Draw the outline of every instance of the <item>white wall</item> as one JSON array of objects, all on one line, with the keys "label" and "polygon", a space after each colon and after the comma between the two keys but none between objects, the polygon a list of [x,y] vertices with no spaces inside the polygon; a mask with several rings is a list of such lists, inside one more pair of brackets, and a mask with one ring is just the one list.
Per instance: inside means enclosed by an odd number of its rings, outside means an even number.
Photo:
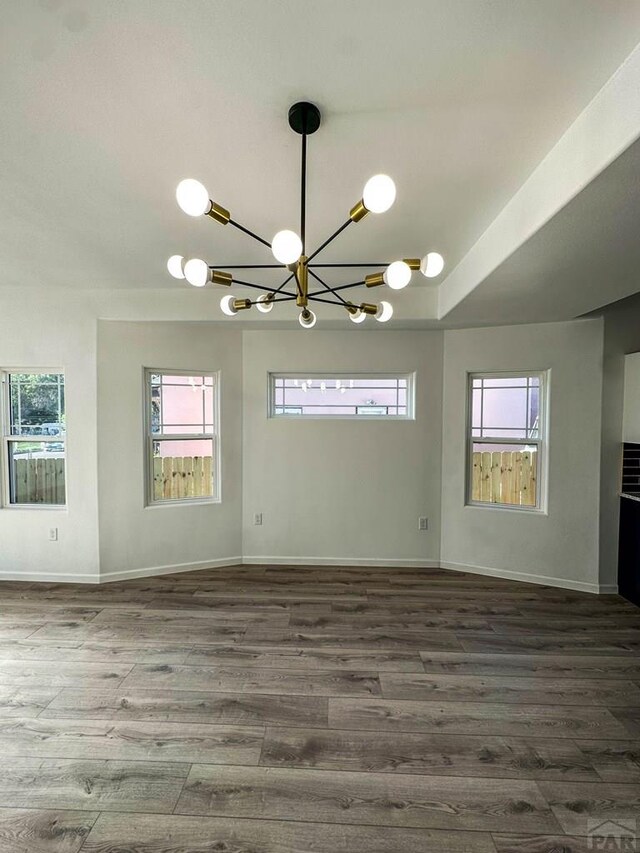
[{"label": "white wall", "polygon": [[[98,333],[98,459],[101,575],[103,579],[122,577],[144,570],[151,572],[169,566],[179,568],[215,565],[217,561],[238,561],[242,555],[241,532],[242,351],[241,331],[203,323],[153,323],[100,321]],[[221,371],[221,414],[222,502],[218,504],[176,505],[145,507],[144,455],[143,372],[145,368]]]},{"label": "white wall", "polygon": [[[460,568],[477,567],[485,572],[596,591],[599,584],[598,555],[599,471],[602,368],[602,323],[601,319],[552,324],[449,331],[445,333],[444,357],[442,543],[442,564]],[[550,369],[548,514],[534,513],[491,507],[465,506],[465,390],[468,371],[535,370]]]},{"label": "white wall", "polygon": [[[84,306],[71,299],[64,306],[56,299],[44,299],[27,290],[2,301],[0,309],[0,368],[19,369],[61,369],[65,372],[67,439],[67,507],[63,509],[37,507],[25,509],[0,508],[0,579],[54,580],[98,582],[98,526],[96,412],[96,366],[95,319]],[[50,527],[58,527],[58,542],[47,541]]]},{"label": "white wall", "polygon": [[[427,564],[439,560],[441,433],[442,332],[367,332],[349,329],[338,332],[312,331],[245,331],[244,336],[243,544],[245,557],[256,561],[333,562],[358,560],[370,564]],[[321,372],[325,371],[348,371],[416,372],[416,421],[308,420],[267,419],[267,375],[269,371]],[[428,515],[430,528],[425,534],[416,528],[419,515]],[[253,526],[253,514],[263,512],[263,526]]]}]

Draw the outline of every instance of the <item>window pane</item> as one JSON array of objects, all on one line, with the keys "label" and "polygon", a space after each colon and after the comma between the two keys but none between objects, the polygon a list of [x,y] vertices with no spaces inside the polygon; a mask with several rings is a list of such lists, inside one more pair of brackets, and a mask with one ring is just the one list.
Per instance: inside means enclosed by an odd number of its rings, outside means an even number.
[{"label": "window pane", "polygon": [[328,376],[324,377],[292,376],[272,378],[271,393],[271,410],[275,416],[298,412],[303,416],[316,417],[409,417],[409,382],[406,377],[346,376]]},{"label": "window pane", "polygon": [[10,425],[9,434],[17,436],[31,436],[40,435],[63,436],[65,432],[64,401],[64,376],[60,374],[23,374],[13,373],[8,375],[10,410]]},{"label": "window pane", "polygon": [[153,440],[153,501],[172,500],[205,497],[211,497],[216,493],[214,479],[215,472],[214,455],[214,443],[212,439],[198,439],[186,440]]},{"label": "window pane", "polygon": [[64,442],[8,441],[9,500],[11,504],[65,505],[66,501]]},{"label": "window pane", "polygon": [[208,430],[206,425],[214,423],[214,401],[215,385],[205,381],[213,377],[193,376],[184,376],[153,374],[151,378],[151,405],[150,420],[152,433],[181,434],[205,434]]},{"label": "window pane", "polygon": [[530,506],[537,506],[538,456],[538,447],[524,444],[518,446],[496,443],[481,443],[473,442],[470,463],[470,497],[472,501],[507,505]]}]

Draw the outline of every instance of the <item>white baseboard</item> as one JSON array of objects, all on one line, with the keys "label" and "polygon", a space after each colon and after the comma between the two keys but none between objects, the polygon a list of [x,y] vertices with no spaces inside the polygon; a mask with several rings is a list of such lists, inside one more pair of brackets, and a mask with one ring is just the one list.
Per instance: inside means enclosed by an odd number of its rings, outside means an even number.
[{"label": "white baseboard", "polygon": [[528,573],[522,573],[473,565],[441,561],[441,567],[454,571],[471,573],[517,581],[525,583],[548,586],[595,594],[614,594],[618,592],[618,585],[604,585]]},{"label": "white baseboard", "polygon": [[60,574],[48,572],[0,572],[0,580],[13,581],[96,584],[139,578],[194,571],[212,568],[241,565],[327,566],[405,568],[438,568],[502,578],[526,583],[549,586],[594,594],[615,594],[619,591],[617,585],[591,583],[473,565],[434,560],[414,559],[397,560],[381,558],[343,558],[274,556],[258,555],[257,556],[233,557],[187,563],[126,570],[93,575],[85,574]]},{"label": "white baseboard", "polygon": [[243,561],[242,557],[230,557],[211,560],[206,560],[190,563],[178,564],[127,570],[103,573],[100,576],[100,583],[104,583],[145,577],[187,572],[220,567],[241,565]]},{"label": "white baseboard", "polygon": [[435,560],[413,559],[398,560],[381,558],[333,558],[302,556],[298,557],[282,556],[262,556],[244,556],[241,562],[246,565],[282,565],[287,566],[291,565],[308,566],[378,567],[399,568],[436,568],[440,566],[440,562]]},{"label": "white baseboard", "polygon": [[10,572],[0,571],[0,581],[37,582],[62,583],[100,584],[100,577],[98,574],[64,574],[49,572]]}]

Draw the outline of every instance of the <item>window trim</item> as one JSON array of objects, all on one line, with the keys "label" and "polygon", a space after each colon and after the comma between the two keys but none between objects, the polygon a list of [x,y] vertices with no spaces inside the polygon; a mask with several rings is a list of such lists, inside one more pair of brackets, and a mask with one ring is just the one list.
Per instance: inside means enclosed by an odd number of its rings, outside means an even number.
[{"label": "window trim", "polygon": [[[202,369],[145,368],[143,370],[143,411],[144,483],[144,509],[186,506],[218,504],[222,503],[222,478],[220,404],[221,392],[221,370]],[[153,496],[153,441],[160,440],[151,433],[151,375],[194,376],[211,377],[214,381],[213,410],[214,426],[217,430],[212,434],[193,434],[183,433],[170,435],[163,440],[192,440],[211,439],[213,443],[214,462],[212,469],[215,492],[211,497],[203,496],[188,498],[157,500]]]},{"label": "window trim", "polygon": [[0,371],[0,437],[1,447],[0,470],[0,509],[7,510],[26,510],[67,511],[68,507],[68,435],[66,421],[64,436],[38,436],[38,441],[42,443],[64,443],[65,502],[60,504],[30,503],[11,503],[10,470],[8,452],[10,443],[26,441],[26,437],[10,435],[11,417],[9,393],[9,374],[22,374],[45,375],[58,374],[63,376],[65,381],[65,417],[67,399],[66,374],[64,368],[56,367],[2,367]]},{"label": "window trim", "polygon": [[[323,421],[334,420],[384,422],[403,422],[416,420],[415,405],[416,371],[398,371],[392,372],[364,371],[343,372],[345,371],[303,372],[293,371],[289,372],[279,371],[269,371],[267,375],[267,417],[271,419],[305,421],[314,420]],[[407,415],[381,415],[373,416],[369,414],[298,414],[276,413],[276,408],[290,408],[286,404],[276,405],[275,398],[275,380],[280,379],[302,379],[317,379],[339,380],[360,379],[404,379],[407,383]]]},{"label": "window trim", "polygon": [[[466,396],[464,502],[464,506],[484,509],[513,511],[539,515],[547,515],[548,461],[549,455],[548,448],[549,438],[548,434],[549,392],[551,371],[547,368],[500,371],[467,371],[465,389]],[[472,402],[473,380],[478,379],[506,379],[524,377],[539,377],[539,415],[538,438],[519,439],[508,437],[478,437],[472,435]],[[535,505],[522,505],[472,500],[472,489],[471,463],[474,444],[492,444],[535,445],[537,449],[537,485]]]}]

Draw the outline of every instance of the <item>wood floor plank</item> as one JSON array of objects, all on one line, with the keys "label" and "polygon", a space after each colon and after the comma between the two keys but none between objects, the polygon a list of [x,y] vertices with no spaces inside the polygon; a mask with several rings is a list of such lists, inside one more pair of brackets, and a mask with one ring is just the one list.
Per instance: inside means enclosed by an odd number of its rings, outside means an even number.
[{"label": "wood floor plank", "polygon": [[572,783],[562,784],[542,782],[539,787],[566,834],[587,835],[590,828],[590,821],[625,820],[635,822],[640,818],[640,786],[631,785],[600,783]]},{"label": "wood floor plank", "polygon": [[603,781],[607,782],[634,783],[640,783],[640,741],[636,739],[627,741],[597,740],[578,741],[577,744],[582,752],[590,761]]},{"label": "wood floor plank", "polygon": [[59,606],[44,606],[22,601],[18,602],[6,602],[3,599],[0,611],[0,628],[6,624],[11,624],[47,622],[59,622],[74,621],[85,622],[92,621],[100,612],[100,608],[87,608],[79,605]]},{"label": "wood floor plank", "polygon": [[471,652],[540,653],[586,655],[603,654],[610,655],[624,653],[640,655],[640,637],[637,633],[625,631],[609,632],[602,631],[591,636],[587,634],[572,635],[524,636],[509,636],[486,633],[474,635],[470,632],[461,635],[461,641],[465,650]]},{"label": "wood floor plank", "polygon": [[208,620],[193,620],[185,623],[169,625],[155,623],[148,625],[133,625],[127,622],[112,626],[88,623],[51,623],[40,626],[29,634],[30,638],[37,640],[65,639],[86,642],[104,643],[111,641],[124,642],[132,645],[138,643],[148,643],[153,644],[170,643],[206,644],[210,642],[233,642],[241,640],[246,632],[233,625],[210,624]]},{"label": "wood floor plank", "polygon": [[98,811],[136,811],[170,813],[175,807],[191,766],[184,763],[22,758],[12,757],[10,761],[5,762],[0,777],[0,802],[7,806],[20,808],[93,810]]},{"label": "wood floor plank", "polygon": [[287,629],[251,628],[247,630],[242,642],[249,645],[278,645],[304,647],[329,647],[341,649],[383,649],[462,651],[462,642],[453,631],[379,631],[375,629],[359,629],[356,623],[351,631],[345,628],[339,631],[304,631],[293,628]]},{"label": "wood floor plank", "polygon": [[640,706],[640,689],[630,680],[603,682],[597,679],[575,679],[534,677],[453,675],[382,673],[380,679],[383,697],[401,699],[513,703],[524,704],[580,705],[599,706]]},{"label": "wood floor plank", "polygon": [[16,717],[37,717],[58,694],[59,688],[20,687],[4,685],[0,685],[0,719]]},{"label": "wood floor plank", "polygon": [[397,733],[378,732],[373,739],[370,732],[362,731],[280,728],[267,727],[260,763],[262,766],[291,767],[430,775],[463,776],[481,776],[494,778],[591,780],[597,781],[599,777],[586,756],[569,739],[516,738],[458,735]]},{"label": "wood floor plank", "polygon": [[98,812],[35,810],[0,808],[0,850],[4,853],[78,853],[88,835],[98,816]]},{"label": "wood floor plank", "polygon": [[557,655],[493,653],[445,652],[421,651],[420,656],[426,673],[438,673],[524,677],[530,676],[556,678],[592,678],[600,680],[640,678],[640,657],[625,654],[617,655]]},{"label": "wood floor plank", "polygon": [[250,764],[256,764],[259,758],[264,729],[259,727],[241,727],[175,723],[97,720],[56,719],[0,720],[0,756],[16,755],[26,757],[110,759],[115,760],[162,761]]},{"label": "wood floor plank", "polygon": [[423,672],[423,664],[417,652],[362,650],[339,650],[310,648],[255,646],[241,644],[223,645],[195,646],[186,659],[187,665],[254,666],[267,669],[312,670],[342,670],[378,672]]},{"label": "wood floor plank", "polygon": [[184,663],[192,650],[192,645],[167,644],[144,646],[140,644],[125,644],[116,642],[102,643],[80,642],[76,640],[37,641],[29,638],[25,640],[10,640],[0,641],[0,661],[51,661],[69,663],[107,663],[111,662],[128,663]]},{"label": "wood floor plank", "polygon": [[253,767],[249,768],[194,765],[175,810],[177,814],[195,814],[234,818],[262,818],[403,827],[497,831],[559,831],[560,827],[535,783],[481,778],[457,779],[457,778]]},{"label": "wood floor plank", "polygon": [[[359,630],[395,633],[397,631],[426,631],[443,629],[449,631],[493,631],[490,622],[485,618],[469,616],[418,614],[387,613],[359,615],[357,621]],[[330,615],[318,615],[292,614],[289,626],[294,630],[340,632],[348,631],[354,624],[354,617],[350,614],[339,613]]]},{"label": "wood floor plank", "polygon": [[58,662],[53,667],[49,661],[0,661],[0,681],[6,685],[16,685],[32,687],[38,686],[45,687],[83,685],[104,686],[106,682],[116,687],[133,669],[134,664],[130,663]]},{"label": "wood floor plank", "polygon": [[224,725],[280,725],[314,727],[326,727],[328,719],[328,701],[326,697],[285,695],[166,690],[125,690],[63,689],[40,715],[40,719],[58,718],[176,722],[210,723]]},{"label": "wood floor plank", "polygon": [[247,609],[243,611],[230,611],[206,608],[193,608],[187,612],[182,608],[152,610],[147,607],[138,611],[109,609],[101,610],[92,621],[92,625],[99,625],[103,627],[113,627],[142,626],[146,628],[157,627],[162,630],[166,627],[191,627],[192,620],[205,620],[213,625],[221,625],[242,628],[252,625],[263,625],[275,628],[287,627],[290,617],[289,611],[264,611]]},{"label": "wood floor plank", "polygon": [[374,831],[355,826],[269,820],[244,820],[180,815],[158,816],[101,814],[84,845],[82,853],[185,853],[311,853],[434,853],[496,853],[489,833],[376,827]]},{"label": "wood floor plank", "polygon": [[254,667],[243,668],[170,665],[140,665],[134,667],[129,677],[124,681],[123,686],[133,688],[164,688],[172,690],[208,690],[220,692],[235,692],[330,696],[381,695],[379,680],[376,673],[365,672],[305,670],[295,671],[272,669],[262,671]]},{"label": "wood floor plank", "polygon": [[497,853],[594,853],[593,841],[584,836],[552,835],[526,835],[525,834],[493,834],[492,837]]},{"label": "wood floor plank", "polygon": [[640,738],[640,707],[630,707],[628,708],[612,708],[612,712],[625,728],[631,737]]},{"label": "wood floor plank", "polygon": [[584,708],[573,706],[536,705],[460,702],[437,702],[359,698],[331,698],[329,702],[329,728],[350,729],[367,731],[436,732],[467,734],[506,735],[515,737],[624,739],[629,736],[623,727],[606,708]]}]

